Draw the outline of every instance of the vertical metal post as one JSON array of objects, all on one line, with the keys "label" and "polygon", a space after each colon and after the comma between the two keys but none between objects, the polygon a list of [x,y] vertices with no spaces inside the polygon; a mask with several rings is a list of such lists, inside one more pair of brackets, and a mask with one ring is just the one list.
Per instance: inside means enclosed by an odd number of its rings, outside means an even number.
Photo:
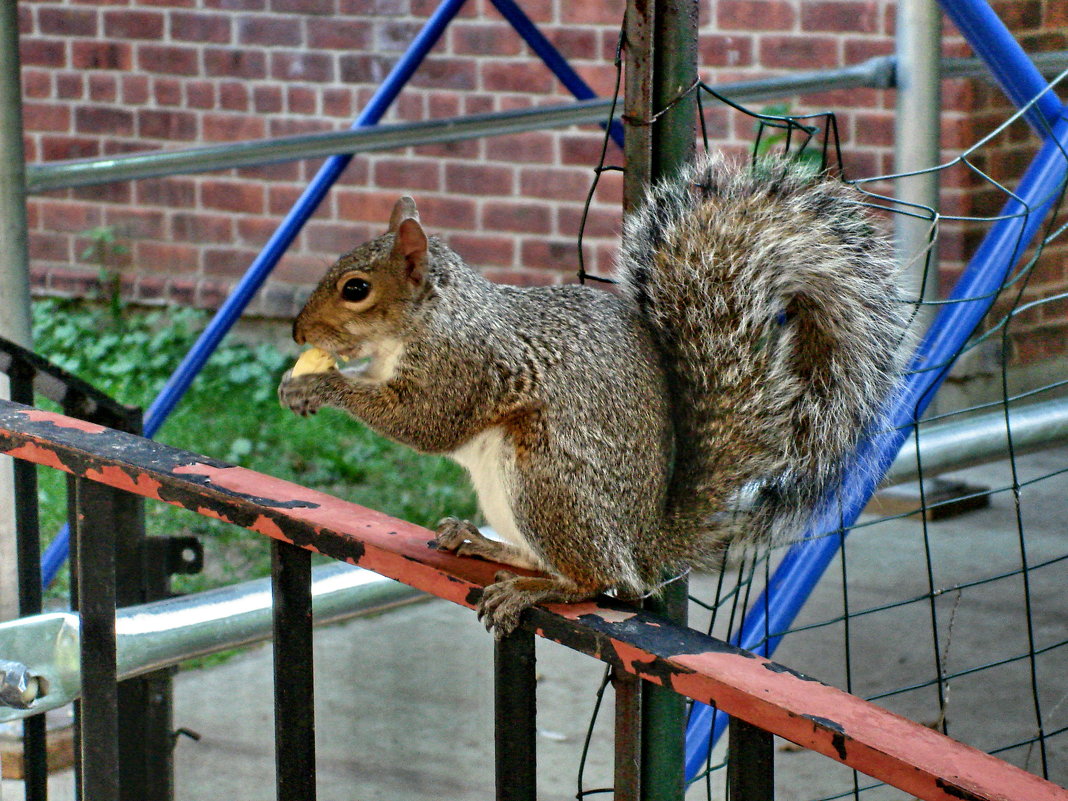
[{"label": "vertical metal post", "polygon": [[[644,185],[674,173],[693,156],[696,131],[697,29],[698,7],[694,0],[655,0],[647,3],[629,2],[627,12],[627,61],[625,210],[636,208]],[[670,689],[646,682],[641,689],[641,715],[640,798],[661,801],[681,800],[684,794],[684,749],[685,701]],[[687,604],[687,583],[682,580],[666,585],[659,598],[650,599],[647,608],[685,625]],[[635,702],[627,701],[632,710]]]},{"label": "vertical metal post", "polygon": [[[0,194],[0,335],[28,348],[31,340],[27,231],[24,187],[25,181],[21,100],[17,2],[2,2],[0,6],[0,187],[4,187]],[[0,457],[0,620],[10,619],[18,615],[17,557],[13,460],[9,457]],[[7,376],[0,374],[0,398],[10,398]]]},{"label": "vertical metal post", "polygon": [[612,679],[615,699],[614,766],[614,789],[613,798],[617,801],[640,801],[641,754],[641,728],[641,682],[636,677],[621,670],[614,669]]},{"label": "vertical metal post", "polygon": [[[42,611],[42,587],[40,577],[40,541],[38,511],[36,465],[19,459],[14,465],[15,514],[17,535],[18,605],[19,616],[35,615]],[[47,797],[47,748],[45,715],[38,715],[24,720],[22,742],[25,801],[45,801]],[[9,375],[11,400],[28,405],[33,405],[33,369],[16,360],[13,364]]]},{"label": "vertical metal post", "polygon": [[115,490],[84,479],[75,479],[77,561],[76,565],[78,609],[80,616],[81,699],[78,718],[80,761],[80,797],[86,801],[119,801],[118,699],[115,628],[115,565],[114,548]]},{"label": "vertical metal post", "polygon": [[520,627],[495,643],[494,660],[495,738],[495,777],[497,801],[536,801],[536,687],[534,634]]},{"label": "vertical metal post", "polygon": [[271,540],[272,570],[275,724],[276,784],[278,801],[314,801],[316,794],[313,655],[312,640],[311,552],[281,541]]},{"label": "vertical metal post", "polygon": [[[897,7],[898,20],[896,38],[896,104],[894,156],[896,173],[909,173],[933,168],[940,163],[940,110],[941,11],[934,0],[900,0]],[[937,299],[939,289],[937,253],[932,228],[933,220],[900,214],[894,216],[894,243],[899,264],[909,265],[914,287],[923,289],[925,300]],[[904,202],[939,210],[939,172],[933,171],[898,179],[895,194]],[[930,322],[933,313],[919,315],[918,324],[923,331]],[[921,209],[908,207],[913,213],[922,214]]]},{"label": "vertical metal post", "polygon": [[729,725],[729,754],[727,770],[728,801],[773,801],[774,796],[773,749],[773,735],[738,718],[732,718]]}]

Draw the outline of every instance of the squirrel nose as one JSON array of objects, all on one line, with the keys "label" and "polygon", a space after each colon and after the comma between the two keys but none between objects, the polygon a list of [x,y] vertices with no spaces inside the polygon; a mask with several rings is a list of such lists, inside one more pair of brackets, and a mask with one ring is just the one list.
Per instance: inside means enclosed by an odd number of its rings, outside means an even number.
[{"label": "squirrel nose", "polygon": [[292,333],[292,337],[297,344],[303,345],[305,342],[305,337],[303,333],[298,326],[298,321],[295,320],[293,326]]}]

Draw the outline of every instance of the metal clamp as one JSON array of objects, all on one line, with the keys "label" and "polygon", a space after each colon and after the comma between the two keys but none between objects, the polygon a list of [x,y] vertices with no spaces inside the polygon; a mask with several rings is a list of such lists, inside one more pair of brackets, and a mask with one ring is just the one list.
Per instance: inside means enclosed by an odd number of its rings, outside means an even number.
[{"label": "metal clamp", "polygon": [[28,667],[20,663],[0,659],[0,706],[5,706],[17,709],[30,709],[37,698],[46,695],[48,690],[48,681],[42,677],[32,674]]}]

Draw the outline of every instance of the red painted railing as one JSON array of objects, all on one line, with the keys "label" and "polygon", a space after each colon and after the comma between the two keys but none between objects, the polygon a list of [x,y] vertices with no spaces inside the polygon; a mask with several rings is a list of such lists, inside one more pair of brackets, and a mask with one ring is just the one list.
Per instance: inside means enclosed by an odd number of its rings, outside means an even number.
[{"label": "red painted railing", "polygon": [[[849,694],[693,630],[683,628],[605,597],[595,602],[532,609],[523,624],[536,633],[594,657],[645,680],[668,687],[684,696],[717,706],[727,714],[827,756],[928,801],[1068,801],[1068,790]],[[372,570],[458,604],[472,608],[484,586],[492,582],[497,566],[477,559],[461,558],[435,549],[430,531],[369,509],[291,483],[89,423],[0,400],[0,453],[53,467],[90,480],[225,520],[279,540]]]}]

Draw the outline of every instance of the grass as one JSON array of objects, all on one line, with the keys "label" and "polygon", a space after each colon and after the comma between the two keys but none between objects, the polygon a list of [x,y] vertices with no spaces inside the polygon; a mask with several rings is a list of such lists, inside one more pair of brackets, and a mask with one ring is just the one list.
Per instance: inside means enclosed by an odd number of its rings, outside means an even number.
[{"label": "grass", "polygon": [[[155,439],[159,441],[302,484],[428,527],[448,514],[472,518],[476,512],[474,496],[460,467],[445,458],[422,455],[380,437],[358,422],[335,410],[323,410],[312,418],[302,419],[281,408],[274,393],[280,376],[292,360],[272,346],[223,343]],[[201,312],[178,308],[141,314],[70,301],[44,300],[34,304],[35,350],[126,404],[147,406],[193,341],[206,319]],[[197,534],[205,546],[205,571],[198,576],[175,576],[175,591],[192,592],[269,574],[269,545],[263,536],[162,503],[146,502],[146,523],[149,535]],[[42,528],[47,539],[55,535],[65,516],[65,480],[56,470],[39,470]],[[65,595],[65,576],[49,591],[52,598]]]}]

